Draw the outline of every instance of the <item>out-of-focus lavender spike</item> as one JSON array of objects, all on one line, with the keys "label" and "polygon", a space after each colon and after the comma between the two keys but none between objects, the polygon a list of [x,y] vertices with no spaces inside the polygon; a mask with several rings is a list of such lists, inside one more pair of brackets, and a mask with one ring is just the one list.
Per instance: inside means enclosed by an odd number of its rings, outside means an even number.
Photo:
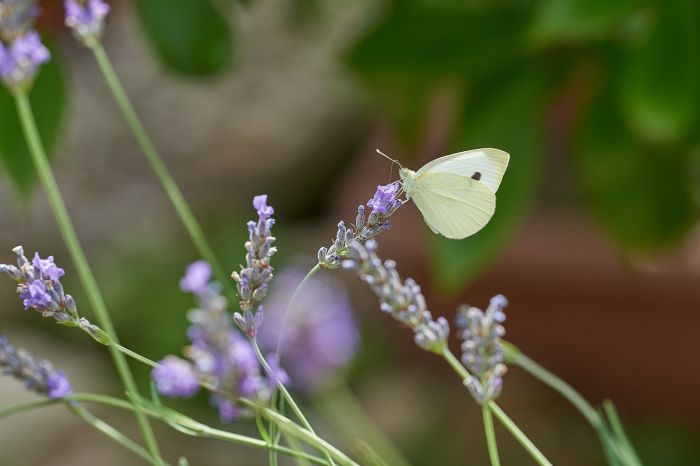
[{"label": "out-of-focus lavender spike", "polygon": [[50,52],[42,43],[39,34],[33,30],[29,30],[18,36],[10,42],[4,43],[0,42],[0,79],[4,82],[6,86],[13,90],[24,89],[31,86],[40,66],[50,60]]},{"label": "out-of-focus lavender spike", "polygon": [[0,39],[7,42],[11,42],[23,35],[33,27],[36,18],[39,12],[39,9],[37,0],[2,0],[0,3]]},{"label": "out-of-focus lavender spike", "polygon": [[110,6],[103,0],[64,0],[65,16],[65,23],[72,32],[78,41],[88,46],[95,41],[99,40],[104,29],[105,19],[110,10]]},{"label": "out-of-focus lavender spike", "polygon": [[7,338],[0,334],[0,368],[4,374],[11,375],[21,382],[30,390],[55,400],[63,398],[71,393],[71,387],[66,375],[54,369],[49,361],[37,359],[29,352],[22,348],[16,348],[8,342]]}]

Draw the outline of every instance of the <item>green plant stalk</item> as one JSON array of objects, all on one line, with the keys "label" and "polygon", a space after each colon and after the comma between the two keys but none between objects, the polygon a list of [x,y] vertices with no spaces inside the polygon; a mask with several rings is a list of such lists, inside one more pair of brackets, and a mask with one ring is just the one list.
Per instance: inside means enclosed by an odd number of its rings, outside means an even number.
[{"label": "green plant stalk", "polygon": [[[110,425],[93,415],[87,410],[76,403],[60,400],[42,399],[23,404],[11,406],[0,410],[0,419],[13,415],[63,403],[66,408],[72,413],[80,418],[115,441],[145,460],[151,463],[151,457],[147,451]],[[163,466],[170,466],[167,462]]]},{"label": "green plant stalk", "polygon": [[616,440],[606,424],[605,420],[595,408],[581,395],[572,387],[563,380],[543,367],[520,351],[516,346],[509,342],[503,341],[502,343],[507,361],[518,366],[560,394],[576,408],[593,428],[596,432],[604,452],[609,462],[614,465],[628,457],[634,459],[628,464],[635,464],[636,454],[630,443],[624,438]]},{"label": "green plant stalk", "polygon": [[[114,441],[148,462],[151,462],[151,456],[147,451],[118,430],[107,423],[96,417],[83,407],[66,403],[67,408],[77,416],[81,418],[90,425],[110,438]],[[170,466],[168,462],[164,462],[164,466]]]},{"label": "green plant stalk", "polygon": [[101,71],[125,119],[153,170],[174,207],[200,255],[212,266],[215,277],[225,286],[230,297],[236,302],[234,291],[229,276],[225,274],[220,263],[206,239],[202,229],[169,171],[156,150],[146,131],[116,73],[103,47],[99,41],[93,41],[89,45]]},{"label": "green plant stalk", "polygon": [[[38,174],[40,181],[43,186],[59,228],[84,288],[88,299],[94,310],[96,318],[99,324],[115,343],[119,342],[116,332],[93,274],[80,243],[48,161],[43,145],[41,141],[28,97],[24,91],[16,91],[14,95],[24,134],[29,146],[29,151]],[[145,415],[137,409],[135,413],[138,424],[154,465],[163,465],[163,463],[154,434]],[[133,395],[137,394],[136,385],[125,357],[115,348],[110,345],[110,352],[120,378],[126,391]]]},{"label": "green plant stalk", "polygon": [[[317,465],[328,465],[328,461],[305,452],[298,451],[279,445],[270,446],[266,441],[234,433],[212,428],[203,424],[180,413],[172,412],[166,413],[150,407],[140,406],[148,416],[161,421],[178,431],[190,436],[205,438],[211,438],[245,446],[262,449],[273,448],[280,453],[292,457],[299,457]],[[134,404],[128,401],[100,394],[84,393],[75,393],[65,399],[69,402],[79,402],[100,404],[134,412]],[[19,405],[13,406],[0,410],[0,419],[13,415],[61,403],[64,400],[39,400]],[[292,424],[294,424],[291,420],[285,418]]]},{"label": "green plant stalk", "polygon": [[482,414],[490,461],[492,466],[500,466],[500,462],[492,416],[491,410],[488,405],[482,405]]},{"label": "green plant stalk", "polygon": [[262,415],[269,420],[275,422],[280,430],[286,434],[297,438],[328,455],[330,455],[337,460],[340,465],[347,466],[360,466],[338,449],[318,436],[308,429],[302,428],[289,419],[270,409],[256,404],[248,400],[241,400],[243,403]]},{"label": "green plant stalk", "polygon": [[[309,432],[316,436],[316,434],[311,425],[304,415],[302,411],[297,404],[282,382],[278,380],[277,383],[277,388],[302,424]],[[274,373],[273,371],[265,359],[261,351],[256,338],[252,336],[251,342],[258,359],[268,375],[274,377]],[[335,464],[331,456],[328,452],[324,451],[326,458],[331,465]]]},{"label": "green plant stalk", "polygon": [[[489,408],[501,423],[515,438],[538,464],[542,466],[553,466],[534,444],[498,406],[493,400],[488,403]],[[459,376],[462,381],[471,376],[467,370],[446,346],[441,354],[447,362]]]}]

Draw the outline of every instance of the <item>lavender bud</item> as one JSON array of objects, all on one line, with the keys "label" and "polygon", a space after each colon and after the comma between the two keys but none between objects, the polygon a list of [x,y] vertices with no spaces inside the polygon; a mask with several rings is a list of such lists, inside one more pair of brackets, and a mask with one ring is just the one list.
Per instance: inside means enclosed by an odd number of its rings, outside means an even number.
[{"label": "lavender bud", "polygon": [[65,16],[65,23],[72,31],[77,40],[86,45],[89,45],[95,41],[99,40],[104,28],[104,21],[110,10],[110,6],[102,0],[64,0]]},{"label": "lavender bud", "polygon": [[110,336],[106,332],[96,325],[92,324],[88,320],[84,318],[80,318],[78,325],[84,332],[91,336],[94,340],[103,345],[108,346],[110,345],[112,341]]}]

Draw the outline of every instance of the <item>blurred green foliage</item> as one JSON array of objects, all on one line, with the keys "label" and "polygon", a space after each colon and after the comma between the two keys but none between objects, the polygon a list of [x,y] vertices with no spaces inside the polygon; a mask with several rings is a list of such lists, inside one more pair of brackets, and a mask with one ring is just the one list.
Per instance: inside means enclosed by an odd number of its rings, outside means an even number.
[{"label": "blurred green foliage", "polygon": [[221,70],[231,62],[233,54],[233,42],[231,26],[218,5],[211,0],[141,0],[136,3],[141,21],[147,36],[157,56],[166,67],[175,72],[185,75],[199,77],[209,76]]},{"label": "blurred green foliage", "polygon": [[[36,182],[36,173],[29,154],[29,150],[23,134],[13,96],[4,86],[0,86],[0,162],[6,172],[7,176],[20,200],[26,201],[31,194]],[[51,47],[52,58],[47,64],[43,66],[29,95],[39,131],[47,153],[51,158],[59,140],[67,103],[65,79],[60,55]]]},{"label": "blurred green foliage", "polygon": [[449,83],[458,83],[467,95],[456,112],[464,124],[455,126],[449,137],[449,145],[454,151],[487,146],[499,147],[511,152],[511,165],[501,188],[495,217],[482,233],[457,243],[437,238],[430,242],[434,260],[434,275],[445,289],[458,289],[504,246],[531,204],[550,139],[561,137],[545,127],[562,99],[574,103],[574,115],[563,132],[568,138],[564,145],[571,149],[578,187],[593,215],[619,247],[630,253],[647,253],[681,242],[697,218],[697,208],[691,196],[694,140],[691,136],[699,118],[697,102],[700,91],[698,5],[691,0],[656,2],[641,0],[603,1],[599,0],[483,1],[393,0],[348,54],[347,63],[374,89],[378,108],[392,119],[396,132],[408,152],[421,146],[431,95]]}]

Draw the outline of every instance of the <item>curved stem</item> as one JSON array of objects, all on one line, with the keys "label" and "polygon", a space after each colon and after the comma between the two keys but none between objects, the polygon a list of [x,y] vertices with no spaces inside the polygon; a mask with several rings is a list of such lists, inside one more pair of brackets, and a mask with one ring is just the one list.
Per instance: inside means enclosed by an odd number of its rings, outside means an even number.
[{"label": "curved stem", "polygon": [[490,460],[492,466],[500,466],[500,461],[497,446],[491,410],[488,405],[482,405],[482,414]]},{"label": "curved stem", "polygon": [[[96,429],[112,439],[114,441],[143,459],[149,462],[151,461],[149,453],[143,448],[118,430],[107,423],[96,417],[86,409],[79,406],[73,406],[67,404],[68,409]],[[170,466],[168,462],[164,462],[164,466]]]},{"label": "curved stem", "polygon": [[[118,337],[108,312],[101,293],[78,238],[59,189],[50,167],[43,145],[41,141],[28,97],[26,93],[19,91],[14,94],[22,126],[39,179],[45,191],[57,223],[90,303],[93,308],[98,323],[110,337],[113,342],[118,343]],[[145,415],[137,409],[135,413],[138,424],[152,458],[153,464],[158,466],[163,464],[154,434]],[[125,357],[115,348],[110,345],[110,353],[122,382],[126,391],[132,395],[137,395],[136,385]]]},{"label": "curved stem", "polygon": [[534,444],[518,427],[500,408],[494,401],[490,401],[488,405],[490,409],[503,425],[529,453],[535,461],[542,466],[552,466],[552,464],[541,452]]},{"label": "curved stem", "polygon": [[321,270],[321,266],[318,262],[306,275],[299,284],[292,295],[287,305],[283,315],[282,323],[280,327],[280,332],[275,352],[281,360],[281,347],[283,342],[284,330],[286,327],[286,322],[289,314],[299,294],[308,281],[316,275]]},{"label": "curved stem", "polygon": [[138,142],[142,151],[165,191],[201,257],[211,264],[215,276],[226,288],[230,298],[237,302],[229,277],[225,274],[221,265],[209,244],[199,224],[181,192],[155,148],[132,105],[103,47],[98,40],[90,44],[90,48],[107,83],[127,123]]},{"label": "curved stem", "polygon": [[[277,380],[277,387],[292,410],[305,428],[314,435],[316,434],[311,425],[289,392],[281,381]],[[256,338],[252,337],[250,340],[259,361],[269,376],[276,379],[276,375],[265,359],[261,351]],[[326,458],[331,465],[334,465],[333,459],[328,453],[324,451]]]},{"label": "curved stem", "polygon": [[[327,461],[316,456],[279,445],[271,445],[263,440],[213,428],[199,422],[183,414],[170,410],[166,413],[149,407],[142,407],[146,414],[167,424],[179,431],[190,436],[216,439],[245,446],[262,449],[271,448],[282,454],[292,457],[299,457],[318,465],[328,465]],[[88,403],[96,403],[130,411],[134,410],[132,403],[124,400],[104,395],[88,393],[77,393],[72,395],[67,399]],[[24,410],[35,409],[41,406],[35,406]],[[295,425],[291,420],[284,418],[291,423]]]},{"label": "curved stem", "polygon": [[110,343],[109,347],[110,346],[114,346],[117,350],[133,359],[146,365],[155,368],[159,366],[158,363],[127,348],[117,343]]},{"label": "curved stem", "polygon": [[559,393],[571,403],[586,419],[597,430],[602,422],[600,415],[591,404],[572,387],[563,380],[540,365],[536,362],[525,355],[516,347],[511,343],[503,341],[502,345],[505,351],[507,360],[517,365]]}]

